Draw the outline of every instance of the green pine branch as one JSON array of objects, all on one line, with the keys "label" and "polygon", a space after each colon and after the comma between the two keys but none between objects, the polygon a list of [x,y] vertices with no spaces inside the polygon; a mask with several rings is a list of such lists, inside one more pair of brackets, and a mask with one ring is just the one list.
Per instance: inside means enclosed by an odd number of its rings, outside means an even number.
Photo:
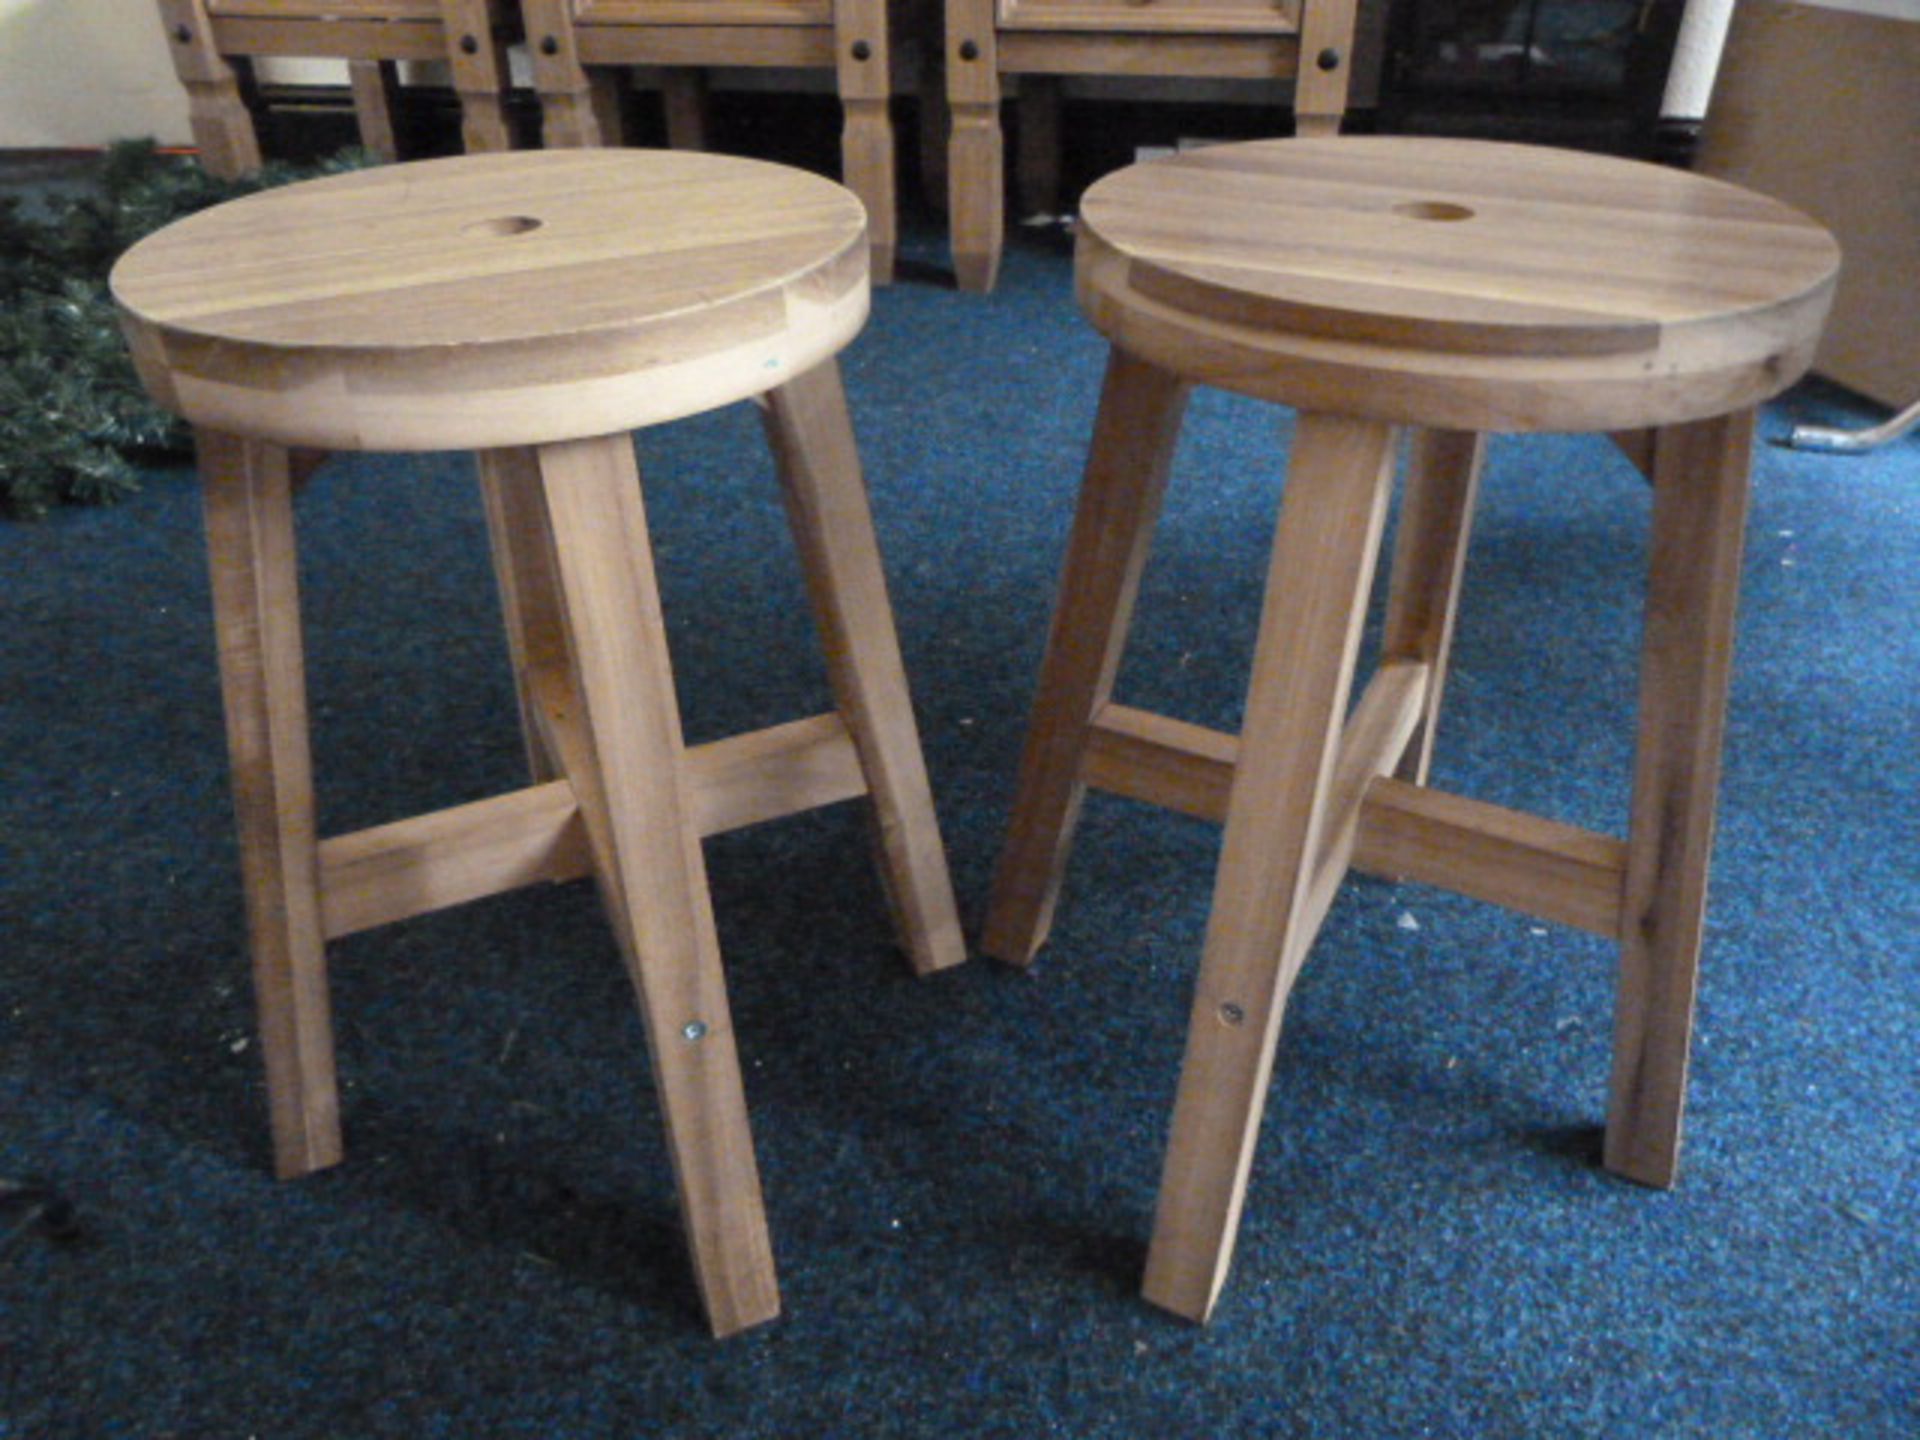
[{"label": "green pine branch", "polygon": [[137,459],[186,456],[189,438],[176,420],[153,405],[140,387],[121,337],[106,281],[113,264],[133,243],[174,220],[228,199],[315,175],[357,168],[372,162],[363,152],[349,151],[317,167],[270,166],[240,181],[215,180],[191,160],[160,155],[151,141],[117,143],[106,155],[93,188],[82,194],[53,198],[31,211],[14,196],[0,197],[0,516],[37,519],[59,504],[108,504],[138,490]]}]

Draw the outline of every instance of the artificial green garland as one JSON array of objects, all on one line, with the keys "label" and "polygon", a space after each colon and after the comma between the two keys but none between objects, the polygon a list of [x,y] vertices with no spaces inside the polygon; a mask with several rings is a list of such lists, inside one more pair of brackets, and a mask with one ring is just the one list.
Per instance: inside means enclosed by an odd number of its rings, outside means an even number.
[{"label": "artificial green garland", "polygon": [[94,187],[84,194],[51,198],[31,211],[15,196],[0,196],[0,516],[37,519],[59,503],[108,504],[138,490],[138,471],[130,458],[184,457],[188,439],[178,422],[152,405],[138,384],[119,332],[106,281],[113,262],[134,242],[177,218],[237,196],[317,174],[360,167],[369,161],[362,152],[348,152],[317,167],[272,166],[237,182],[214,179],[191,160],[161,155],[151,142],[122,142],[108,151]]}]

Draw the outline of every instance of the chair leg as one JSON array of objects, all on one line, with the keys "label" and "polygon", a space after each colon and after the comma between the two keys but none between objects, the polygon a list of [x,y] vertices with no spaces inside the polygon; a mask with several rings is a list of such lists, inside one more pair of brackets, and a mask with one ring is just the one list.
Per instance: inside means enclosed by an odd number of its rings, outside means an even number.
[{"label": "chair leg", "polygon": [[669,147],[678,150],[704,151],[710,148],[708,117],[708,78],[705,69],[688,66],[661,67],[658,75],[666,137]]},{"label": "chair leg", "polygon": [[845,183],[862,201],[868,216],[871,282],[879,287],[893,282],[898,249],[895,138],[887,100],[883,99],[848,99],[843,102],[842,166]]},{"label": "chair leg", "polygon": [[830,359],[769,394],[766,425],[822,639],[838,707],[853,736],[871,797],[884,878],[903,946],[916,972],[926,973],[962,962],[965,949],[885,584],[885,579],[837,364]]},{"label": "chair leg", "polygon": [[683,743],[637,469],[629,436],[542,446],[538,461],[565,614],[582,746],[568,767],[595,854],[596,870],[632,978],[645,1028],[694,1269],[711,1327],[723,1336],[772,1318],[779,1312],[777,1287],[701,848],[687,795]]},{"label": "chair leg", "polygon": [[984,293],[994,288],[1002,252],[1004,225],[1004,158],[993,0],[946,0],[947,82],[951,119],[948,171],[950,231],[957,282],[961,290]]},{"label": "chair leg", "polygon": [[398,142],[394,116],[397,108],[399,88],[396,63],[390,61],[356,60],[348,63],[350,84],[361,146],[389,163],[398,158]]},{"label": "chair leg", "polygon": [[589,97],[602,144],[617,147],[625,143],[627,128],[625,118],[626,96],[630,87],[630,72],[625,66],[594,69],[589,74]]},{"label": "chair leg", "polygon": [[234,178],[257,170],[263,161],[253,119],[243,97],[240,76],[218,49],[204,0],[157,0],[176,71],[188,95],[190,123],[202,167],[219,178]]},{"label": "chair leg", "polygon": [[886,0],[834,0],[837,89],[843,107],[842,172],[845,185],[861,198],[868,215],[871,277],[875,285],[891,284],[897,251],[896,144],[890,109],[890,48]]},{"label": "chair leg", "polygon": [[1112,352],[1027,736],[1009,829],[997,862],[980,943],[985,953],[1008,964],[1029,965],[1047,936],[1084,790],[1080,777],[1089,724],[1110,697],[1186,404],[1186,383],[1116,348]]},{"label": "chair leg", "polygon": [[212,595],[261,1041],[266,1068],[276,1172],[285,1179],[338,1163],[342,1148],[324,942],[288,455],[284,449],[203,430],[197,437],[212,585]]},{"label": "chair leg", "polygon": [[1324,818],[1392,476],[1395,436],[1387,424],[1305,413],[1299,418],[1270,569],[1222,851],[1165,1161],[1143,1292],[1152,1302],[1200,1322],[1211,1314],[1230,1263],[1287,995],[1312,938],[1310,897]]},{"label": "chair leg", "polygon": [[1061,136],[1062,80],[1058,76],[1024,75],[1020,77],[1017,114],[1018,124],[1018,157],[1015,180],[1019,201],[1019,213],[1023,218],[1058,213],[1061,201],[1060,154]]},{"label": "chair leg", "polygon": [[1610,1107],[1603,1160],[1609,1170],[1660,1188],[1673,1184],[1677,1169],[1744,535],[1754,417],[1750,411],[1659,431],[1653,452],[1654,506],[1640,693],[1635,785],[1630,819]]},{"label": "chair leg", "polygon": [[561,771],[544,736],[528,677],[536,670],[560,670],[565,664],[564,616],[560,613],[551,542],[539,486],[538,455],[530,447],[482,452],[477,458],[482,496],[513,673],[530,778],[535,785],[555,778]]},{"label": "chair leg", "polygon": [[513,148],[504,108],[508,65],[505,46],[494,36],[488,0],[440,0],[447,43],[446,58],[461,105],[464,149],[471,153],[503,152]]},{"label": "chair leg", "polygon": [[1429,673],[1421,719],[1395,772],[1397,778],[1415,784],[1426,784],[1443,693],[1485,447],[1485,437],[1469,432],[1422,430],[1414,432],[1392,566],[1382,648],[1384,660],[1410,659],[1427,663]]},{"label": "chair leg", "polygon": [[533,83],[540,98],[542,113],[542,144],[549,149],[590,147],[603,143],[594,102],[594,86],[580,62],[570,0],[521,0]]}]

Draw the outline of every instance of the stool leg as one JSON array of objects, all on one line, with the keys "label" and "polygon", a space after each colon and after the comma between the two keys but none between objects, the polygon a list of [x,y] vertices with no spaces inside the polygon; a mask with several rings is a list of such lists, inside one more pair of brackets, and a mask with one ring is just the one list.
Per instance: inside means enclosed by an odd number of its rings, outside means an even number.
[{"label": "stool leg", "polygon": [[1317,866],[1320,837],[1393,470],[1395,433],[1385,424],[1303,413],[1299,418],[1270,569],[1225,833],[1162,1179],[1143,1292],[1154,1303],[1201,1322],[1211,1313],[1230,1263],[1288,991],[1312,938],[1309,896]]},{"label": "stool leg", "polygon": [[1047,936],[1084,791],[1080,776],[1089,724],[1108,700],[1118,668],[1185,408],[1186,383],[1115,348],[1110,360],[1023,754],[1009,829],[996,864],[980,945],[985,953],[1008,964],[1029,965]]},{"label": "stool leg", "polygon": [[684,749],[640,488],[630,438],[622,436],[542,447],[539,462],[573,662],[583,753],[567,762],[594,847],[597,870],[637,993],[697,1279],[712,1330],[724,1336],[776,1316],[778,1293],[699,837],[692,820],[683,770]]},{"label": "stool leg", "polygon": [[1640,697],[1635,786],[1630,820],[1610,1106],[1604,1156],[1606,1168],[1644,1184],[1671,1186],[1677,1166],[1743,545],[1754,415],[1749,412],[1662,430],[1653,444],[1654,506]]},{"label": "stool leg", "polygon": [[534,669],[559,667],[565,663],[564,619],[559,611],[553,557],[540,489],[537,452],[527,447],[483,452],[477,458],[485,513],[513,673],[530,778],[537,785],[560,774],[542,731],[527,678]]},{"label": "stool leg", "polygon": [[1416,784],[1426,784],[1441,703],[1485,446],[1484,437],[1470,432],[1419,430],[1414,433],[1399,516],[1382,645],[1383,659],[1423,661],[1430,671],[1421,718],[1396,771],[1397,778]]},{"label": "stool leg", "polygon": [[285,1179],[333,1164],[343,1158],[320,902],[319,874],[288,458],[283,449],[203,430],[197,434],[214,613],[261,1041],[266,1069],[276,1172]]},{"label": "stool leg", "polygon": [[926,973],[962,962],[965,949],[885,585],[883,570],[837,364],[830,359],[771,393],[764,420],[780,471],[782,490],[820,631],[837,704],[855,740],[877,824],[881,867],[903,946],[916,972]]}]

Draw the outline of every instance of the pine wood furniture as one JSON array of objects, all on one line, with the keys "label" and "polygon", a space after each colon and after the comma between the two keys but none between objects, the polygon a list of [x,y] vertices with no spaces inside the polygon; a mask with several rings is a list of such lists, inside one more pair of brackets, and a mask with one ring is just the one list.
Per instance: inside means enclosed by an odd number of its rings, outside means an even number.
[{"label": "pine wood furniture", "polygon": [[889,111],[890,40],[886,0],[522,0],[534,81],[543,106],[545,144],[550,147],[620,143],[620,66],[660,65],[670,143],[677,148],[704,148],[702,66],[831,69],[844,111],[842,178],[867,207],[874,283],[891,281],[897,247],[894,132]]},{"label": "pine wood furniture", "polygon": [[[1047,934],[1082,795],[1089,785],[1225,823],[1225,831],[1144,1283],[1150,1300],[1195,1320],[1208,1317],[1224,1285],[1288,990],[1348,868],[1434,884],[1618,940],[1620,959],[1606,1167],[1652,1186],[1675,1177],[1733,628],[1754,408],[1803,373],[1814,350],[1839,265],[1832,238],[1797,211],[1722,183],[1613,158],[1460,141],[1353,138],[1237,144],[1122,170],[1091,187],[1081,208],[1076,277],[1081,305],[1113,350],[981,948],[1005,962],[1029,964]],[[1625,840],[1428,788],[1427,777],[1486,431],[1615,431],[1646,464],[1654,492],[1633,801]],[[1120,704],[1110,697],[1186,396],[1192,385],[1216,386],[1299,408],[1241,734],[1222,734]],[[1413,434],[1379,667],[1349,716],[1356,651],[1403,427]]]},{"label": "pine wood furniture", "polygon": [[[965,290],[986,292],[995,286],[1004,237],[1004,148],[1000,122],[1001,76],[1025,76],[1021,161],[1030,171],[1055,164],[1058,99],[1052,77],[1076,75],[1191,77],[1293,81],[1297,135],[1329,136],[1338,132],[1347,104],[1357,0],[946,0],[947,92],[952,118],[948,171],[951,242],[958,283]],[[1053,189],[1057,182],[1047,177],[1036,188]]]},{"label": "pine wood furniture", "polygon": [[[867,246],[860,204],[833,182],[762,162],[674,152],[595,150],[472,156],[387,167],[271,191],[188,218],[133,247],[111,279],[139,372],[153,395],[196,426],[215,611],[277,1170],[291,1177],[342,1158],[324,949],[327,940],[521,885],[591,874],[598,881],[639,1000],[700,1290],[714,1331],[725,1334],[774,1316],[778,1297],[701,852],[702,836],[863,795],[874,808],[881,865],[909,961],[921,973],[959,962],[963,949],[835,357],[868,314]],[[534,772],[527,789],[332,839],[315,836],[289,472],[307,451],[476,449]],[[691,748],[683,743],[630,430],[759,395],[837,696],[834,712]]]},{"label": "pine wood furniture", "polygon": [[211,173],[230,178],[258,168],[263,158],[246,96],[252,58],[266,56],[339,58],[347,61],[362,144],[390,160],[397,154],[393,114],[399,60],[446,61],[462,106],[464,147],[472,151],[497,151],[512,148],[503,108],[507,72],[505,45],[517,32],[510,0],[157,0],[174,65],[189,98],[191,125],[202,163]]}]

